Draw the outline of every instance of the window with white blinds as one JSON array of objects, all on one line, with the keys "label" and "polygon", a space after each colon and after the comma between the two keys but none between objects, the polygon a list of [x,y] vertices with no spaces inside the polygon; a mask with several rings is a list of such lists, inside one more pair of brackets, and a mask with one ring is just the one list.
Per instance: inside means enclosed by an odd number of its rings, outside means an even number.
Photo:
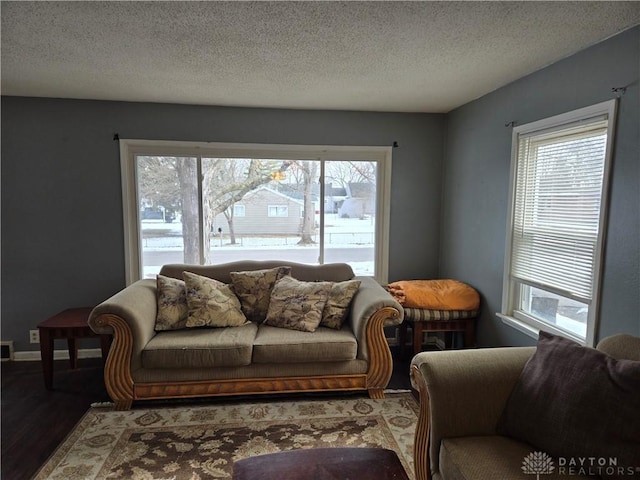
[{"label": "window with white blinds", "polygon": [[503,314],[524,323],[533,330],[546,329],[588,343],[593,336],[595,321],[599,273],[606,202],[606,189],[615,102],[608,102],[567,114],[515,128],[512,164],[511,213],[505,273],[505,297],[503,301]]}]

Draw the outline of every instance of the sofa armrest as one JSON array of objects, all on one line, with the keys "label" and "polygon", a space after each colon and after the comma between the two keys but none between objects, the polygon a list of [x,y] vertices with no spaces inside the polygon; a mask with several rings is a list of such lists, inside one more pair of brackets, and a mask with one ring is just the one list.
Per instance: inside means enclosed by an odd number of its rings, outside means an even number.
[{"label": "sofa armrest", "polygon": [[348,322],[351,326],[359,344],[358,355],[359,359],[369,360],[369,352],[367,346],[367,326],[369,321],[374,317],[376,313],[384,312],[384,316],[381,328],[399,325],[403,320],[404,312],[402,306],[393,298],[389,292],[385,289],[371,277],[355,277],[355,279],[362,282],[357,293],[352,300]]},{"label": "sofa armrest", "polygon": [[94,308],[89,317],[89,325],[93,331],[99,334],[113,334],[113,340],[105,367],[105,383],[108,391],[118,409],[129,409],[133,398],[133,384],[132,373],[141,368],[141,351],[155,334],[154,327],[157,314],[156,281],[152,280],[140,280],[127,287]]},{"label": "sofa armrest", "polygon": [[509,347],[451,351],[421,352],[413,358],[411,366],[411,381],[420,394],[420,412],[415,436],[414,459],[418,480],[431,479],[431,473],[439,471],[439,453],[441,440],[445,438],[494,434],[502,412],[526,362],[535,351],[535,347]]}]

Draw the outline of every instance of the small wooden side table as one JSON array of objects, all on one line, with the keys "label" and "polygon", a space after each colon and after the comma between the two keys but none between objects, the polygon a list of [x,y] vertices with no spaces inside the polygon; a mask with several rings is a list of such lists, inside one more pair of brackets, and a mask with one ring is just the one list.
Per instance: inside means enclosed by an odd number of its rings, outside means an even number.
[{"label": "small wooden side table", "polygon": [[321,480],[410,480],[407,475],[396,453],[391,450],[380,448],[318,448],[291,450],[245,458],[235,462],[233,468],[233,480],[304,480],[308,479]]},{"label": "small wooden side table", "polygon": [[100,335],[93,332],[88,324],[88,317],[94,307],[83,307],[81,308],[73,308],[65,310],[38,324],[40,336],[40,346],[45,386],[48,390],[52,390],[53,380],[53,365],[54,339],[67,339],[71,369],[76,369],[78,347],[77,338],[100,337],[103,360],[106,360],[111,342],[111,335]]}]

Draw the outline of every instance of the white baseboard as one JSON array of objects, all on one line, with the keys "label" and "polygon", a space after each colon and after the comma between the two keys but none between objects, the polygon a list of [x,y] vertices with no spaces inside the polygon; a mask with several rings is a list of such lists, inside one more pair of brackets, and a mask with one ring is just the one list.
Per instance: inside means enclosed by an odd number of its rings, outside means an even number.
[{"label": "white baseboard", "polygon": [[[41,355],[40,351],[18,351],[14,352],[13,359],[15,361],[41,361]],[[101,348],[97,348],[93,349],[78,349],[78,359],[89,358],[102,358]],[[54,360],[69,360],[69,355],[68,350],[54,350]]]}]

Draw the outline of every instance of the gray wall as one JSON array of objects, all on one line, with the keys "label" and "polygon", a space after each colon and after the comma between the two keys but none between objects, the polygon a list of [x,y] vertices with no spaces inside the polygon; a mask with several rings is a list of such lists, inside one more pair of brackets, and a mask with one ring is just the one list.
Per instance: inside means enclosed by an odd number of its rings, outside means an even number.
[{"label": "gray wall", "polygon": [[501,306],[512,128],[505,128],[505,123],[513,121],[523,124],[611,99],[611,88],[627,86],[626,94],[620,99],[611,188],[611,195],[603,280],[599,338],[621,332],[640,335],[640,123],[639,119],[640,27],[636,27],[502,88],[448,114],[443,179],[443,215],[439,273],[441,277],[454,277],[478,287],[483,297],[483,314],[479,324],[479,343],[483,345],[533,345],[534,340],[504,324],[495,316]]},{"label": "gray wall", "polygon": [[639,114],[640,28],[635,28],[513,83],[445,115],[252,109],[6,97],[2,97],[2,248],[2,340],[15,340],[17,352],[37,347],[28,343],[28,332],[42,320],[67,307],[96,304],[124,286],[124,255],[118,144],[111,139],[116,131],[124,138],[263,143],[386,145],[398,140],[393,159],[390,247],[390,281],[409,278],[454,277],[476,286],[483,296],[483,316],[478,327],[481,345],[531,345],[535,341],[505,325],[495,317],[501,302],[511,140],[511,130],[503,125],[510,121],[525,123],[610,99],[612,87],[629,86],[620,103],[605,259],[600,337],[621,331],[640,335],[640,125]]},{"label": "gray wall", "polygon": [[443,155],[444,115],[252,109],[51,99],[2,97],[2,309],[2,340],[15,340],[16,352],[38,348],[28,343],[28,330],[36,328],[37,323],[65,308],[97,304],[125,285],[124,269],[123,227],[118,143],[112,140],[115,131],[124,138],[261,143],[364,145],[390,146],[396,140],[400,147],[393,150],[390,250],[390,280],[437,275],[439,238],[441,160]]}]

